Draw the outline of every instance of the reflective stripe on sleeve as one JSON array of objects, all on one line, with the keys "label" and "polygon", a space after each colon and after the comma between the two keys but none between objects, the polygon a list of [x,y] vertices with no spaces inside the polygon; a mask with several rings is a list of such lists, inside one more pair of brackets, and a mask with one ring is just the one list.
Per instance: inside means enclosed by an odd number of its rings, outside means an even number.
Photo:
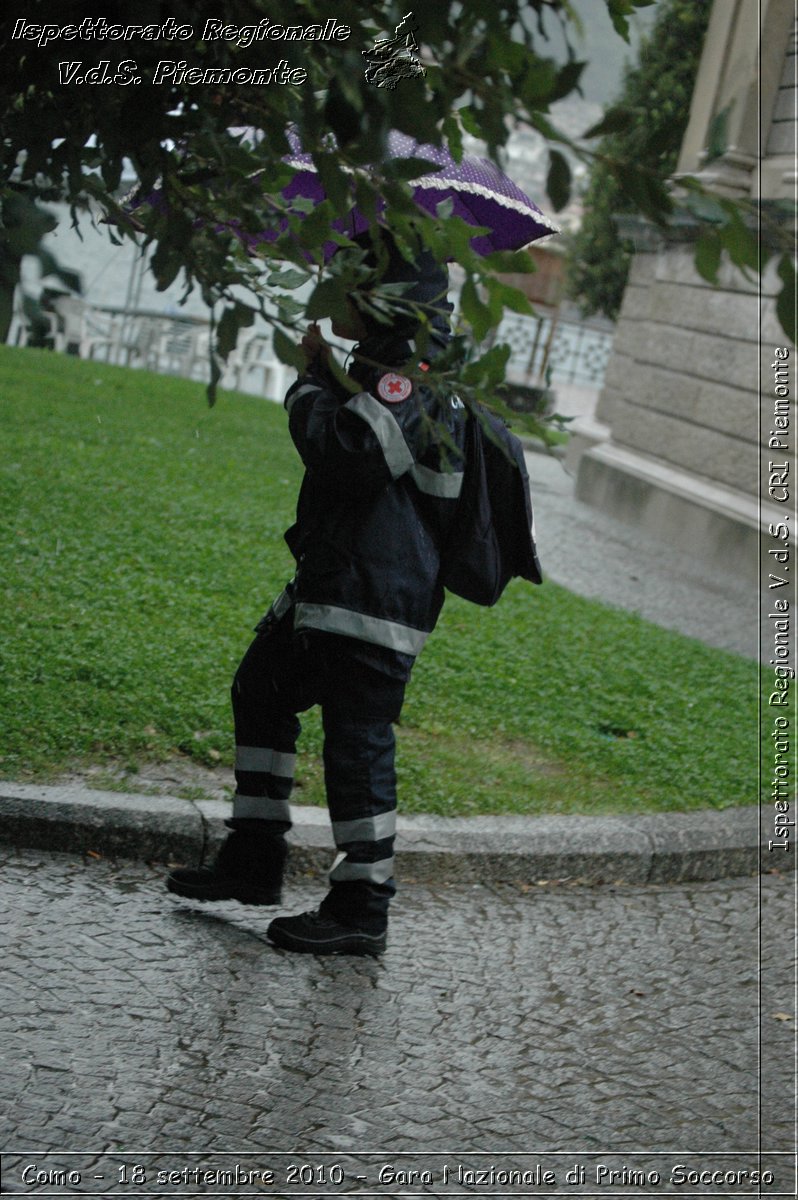
[{"label": "reflective stripe on sleeve", "polygon": [[235,769],[243,772],[266,773],[282,777],[292,778],[294,773],[296,759],[296,755],[276,751],[270,748],[236,746],[235,763]]},{"label": "reflective stripe on sleeve", "polygon": [[394,868],[394,858],[392,857],[371,863],[362,863],[350,862],[344,857],[335,863],[329,875],[330,882],[363,881],[375,883],[383,883],[392,877]]},{"label": "reflective stripe on sleeve", "polygon": [[370,426],[379,443],[392,478],[396,479],[410,469],[415,462],[400,428],[392,414],[375,397],[363,391],[345,403],[344,408],[357,414]]},{"label": "reflective stripe on sleeve", "polygon": [[295,581],[293,579],[274,600],[267,611],[255,627],[255,632],[259,633],[267,631],[272,625],[280,621],[292,607]]},{"label": "reflective stripe on sleeve", "polygon": [[289,413],[301,396],[305,396],[310,395],[310,392],[322,390],[317,383],[304,383],[301,387],[292,392],[292,395],[286,397],[286,412]]},{"label": "reflective stripe on sleeve", "polygon": [[394,810],[372,817],[362,818],[345,821],[332,821],[332,830],[336,846],[342,846],[356,842],[374,842],[394,836],[396,829],[396,814]]},{"label": "reflective stripe on sleeve", "polygon": [[285,405],[286,410],[290,413],[294,404],[299,398],[312,392],[317,392],[321,390],[320,386],[316,384],[308,383],[299,387],[296,391],[286,398]]},{"label": "reflective stripe on sleeve", "polygon": [[308,627],[353,637],[403,653],[418,655],[428,636],[426,632],[385,619],[371,616],[335,606],[301,602],[296,605],[295,628]]},{"label": "reflective stripe on sleeve", "polygon": [[270,612],[276,620],[280,619],[287,613],[291,606],[292,602],[292,598],[288,588],[286,588],[279,594],[273,602],[270,608]]},{"label": "reflective stripe on sleeve", "polygon": [[246,796],[236,793],[233,798],[233,810],[232,814],[234,818],[244,818],[290,822],[291,818],[288,800],[269,797]]},{"label": "reflective stripe on sleeve", "polygon": [[419,490],[433,496],[454,499],[458,498],[462,489],[463,477],[463,472],[440,472],[418,464],[414,464],[409,473]]}]

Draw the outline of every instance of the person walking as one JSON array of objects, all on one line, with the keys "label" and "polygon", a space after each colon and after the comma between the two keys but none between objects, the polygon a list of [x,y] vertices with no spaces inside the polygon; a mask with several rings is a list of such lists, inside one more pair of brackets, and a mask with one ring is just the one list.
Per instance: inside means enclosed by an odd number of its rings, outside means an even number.
[{"label": "person walking", "polygon": [[271,605],[237,671],[232,688],[236,746],[236,788],[229,834],[212,867],[173,870],[166,884],[173,894],[203,900],[235,899],[245,904],[279,905],[288,850],[285,836],[291,827],[290,801],[301,712],[321,705],[325,788],[337,855],[329,876],[329,890],[316,911],[274,919],[266,932],[275,946],[298,952],[378,955],[385,949],[389,904],[395,893],[393,852],[397,806],[394,731],[414,662],[437,621],[445,596],[439,576],[442,551],[452,526],[463,479],[464,420],[457,397],[442,397],[402,372],[416,356],[414,341],[426,313],[428,361],[441,352],[449,338],[448,273],[425,251],[409,263],[385,233],[382,251],[366,259],[384,282],[404,284],[399,313],[384,325],[353,299],[332,328],[336,335],[356,342],[349,373],[361,389],[354,396],[336,381],[329,367],[329,349],[314,326],[302,340],[307,366],[285,397],[291,435],[305,468],[294,525],[284,535],[296,562],[296,575]]}]

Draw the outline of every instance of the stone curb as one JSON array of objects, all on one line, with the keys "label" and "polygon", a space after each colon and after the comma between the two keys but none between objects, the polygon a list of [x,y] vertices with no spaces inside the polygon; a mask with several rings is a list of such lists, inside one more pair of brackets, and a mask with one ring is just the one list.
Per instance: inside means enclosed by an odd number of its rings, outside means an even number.
[{"label": "stone curb", "polygon": [[[454,818],[427,816],[399,816],[396,849],[398,878],[421,882],[524,882],[553,881],[657,883],[716,879],[794,867],[794,852],[768,848],[774,815],[766,808],[752,808],[628,816],[521,816]],[[191,864],[211,859],[226,832],[224,822],[231,808],[223,801],[191,801],[172,797],[96,791],[74,786],[47,786],[0,783],[0,841],[22,847]],[[334,855],[327,811],[295,805],[289,875],[327,874]]]}]

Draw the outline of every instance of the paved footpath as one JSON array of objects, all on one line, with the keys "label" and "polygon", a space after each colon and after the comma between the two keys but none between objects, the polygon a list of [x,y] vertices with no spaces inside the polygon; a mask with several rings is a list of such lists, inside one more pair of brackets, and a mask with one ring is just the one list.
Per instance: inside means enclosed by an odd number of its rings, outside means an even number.
[{"label": "paved footpath", "polygon": [[759,596],[756,587],[710,570],[693,552],[655,537],[574,497],[574,476],[558,458],[529,452],[526,459],[530,475],[541,560],[545,577],[579,594],[637,613],[648,620],[711,645],[755,659],[759,651],[758,612]]},{"label": "paved footpath", "polygon": [[[161,866],[4,848],[0,876],[0,1037],[3,1195],[547,1195],[758,1194],[749,1177],[731,1184],[728,1173],[766,1169],[775,1174],[762,1193],[794,1194],[792,1158],[772,1155],[757,1163],[759,1128],[767,1152],[793,1148],[792,1055],[793,977],[789,953],[794,874],[682,884],[603,886],[478,884],[404,885],[395,904],[388,951],[380,960],[292,955],[270,948],[264,933],[275,910],[183,903],[163,891]],[[312,907],[321,895],[321,881],[299,880],[287,888],[285,912]]]}]

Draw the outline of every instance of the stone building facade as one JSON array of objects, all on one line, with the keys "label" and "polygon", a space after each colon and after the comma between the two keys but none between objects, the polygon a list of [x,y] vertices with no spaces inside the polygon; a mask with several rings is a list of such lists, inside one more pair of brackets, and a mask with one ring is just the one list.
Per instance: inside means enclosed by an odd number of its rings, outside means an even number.
[{"label": "stone building facade", "polygon": [[[594,420],[581,422],[574,431],[572,459],[577,465],[577,497],[694,551],[706,569],[755,582],[763,517],[760,502],[761,439],[768,422],[756,399],[762,386],[762,405],[772,404],[774,347],[788,345],[793,366],[796,353],[775,318],[775,296],[781,285],[772,261],[761,281],[724,262],[715,288],[695,271],[691,245],[661,239],[636,252],[617,327],[613,351]],[[715,0],[707,33],[677,173],[697,175],[720,195],[774,200],[793,197],[795,186],[795,85],[796,33],[793,0]],[[714,119],[725,111],[727,149],[722,157],[707,163],[705,151]]]}]

